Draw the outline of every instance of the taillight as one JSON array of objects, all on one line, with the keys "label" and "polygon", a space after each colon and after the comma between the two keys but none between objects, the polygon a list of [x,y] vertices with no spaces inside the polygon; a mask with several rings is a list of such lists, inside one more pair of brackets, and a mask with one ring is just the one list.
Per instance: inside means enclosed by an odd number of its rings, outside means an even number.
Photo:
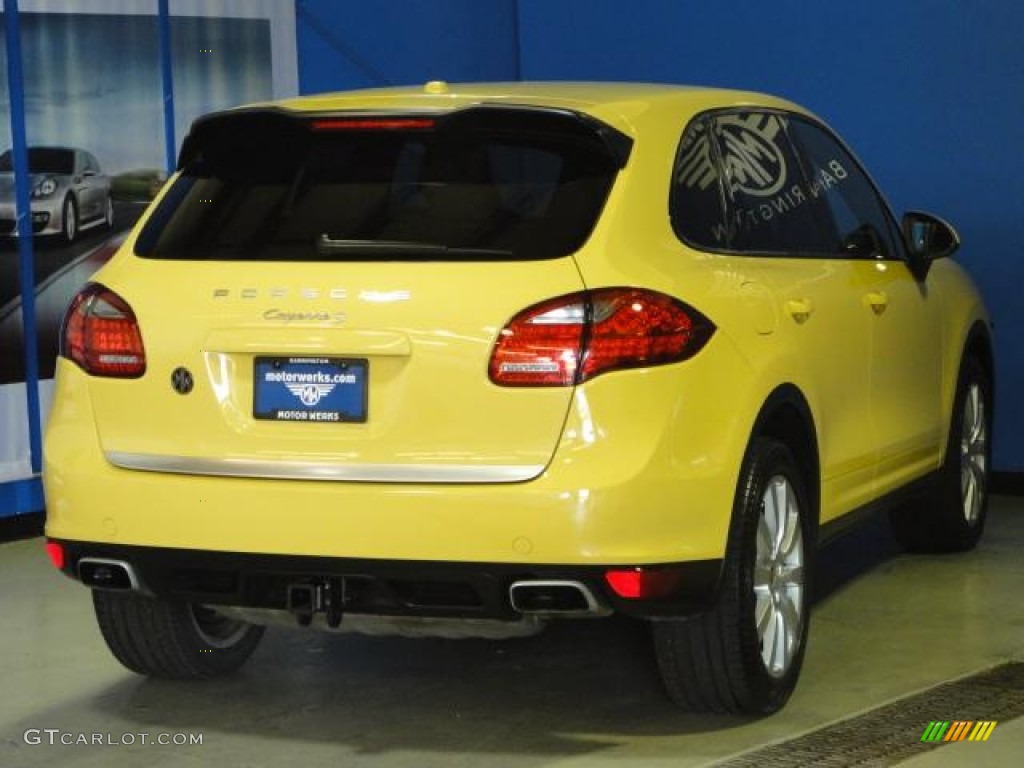
[{"label": "taillight", "polygon": [[583,382],[607,371],[660,365],[688,359],[702,348],[714,331],[714,325],[696,310],[669,296],[653,291],[631,288],[607,288],[565,295],[527,308],[508,322],[499,335],[491,355],[489,373],[491,382],[504,386],[569,386]]},{"label": "taillight", "polygon": [[65,316],[62,328],[60,354],[74,362],[86,372],[95,376],[129,378],[141,377],[146,371],[145,352],[140,330],[134,312],[124,299],[101,284],[92,283],[86,286],[72,301]]},{"label": "taillight", "polygon": [[683,571],[678,567],[668,567],[616,569],[606,570],[605,580],[617,596],[627,599],[651,599],[666,598],[675,594],[684,583]]},{"label": "taillight", "polygon": [[63,570],[66,562],[65,552],[62,545],[54,541],[47,541],[45,544],[45,550],[50,559],[53,566],[59,570]]}]

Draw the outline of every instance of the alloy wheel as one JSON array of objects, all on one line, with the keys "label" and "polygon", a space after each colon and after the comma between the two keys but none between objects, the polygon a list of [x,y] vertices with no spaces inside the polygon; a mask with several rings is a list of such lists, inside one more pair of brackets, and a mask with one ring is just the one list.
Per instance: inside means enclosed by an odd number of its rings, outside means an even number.
[{"label": "alloy wheel", "polygon": [[77,235],[77,227],[76,210],[74,202],[69,198],[64,204],[63,213],[63,217],[64,237],[67,243],[72,243],[75,239]]},{"label": "alloy wheel", "polygon": [[798,495],[786,477],[776,474],[769,481],[763,495],[761,514],[758,522],[754,571],[755,621],[763,663],[768,674],[775,678],[782,677],[789,671],[801,641],[804,618],[804,573],[805,557]]},{"label": "alloy wheel", "polygon": [[968,388],[964,400],[964,409],[962,418],[960,451],[962,511],[967,524],[973,524],[978,520],[983,506],[986,489],[987,457],[987,428],[983,390],[977,382],[972,382]]}]

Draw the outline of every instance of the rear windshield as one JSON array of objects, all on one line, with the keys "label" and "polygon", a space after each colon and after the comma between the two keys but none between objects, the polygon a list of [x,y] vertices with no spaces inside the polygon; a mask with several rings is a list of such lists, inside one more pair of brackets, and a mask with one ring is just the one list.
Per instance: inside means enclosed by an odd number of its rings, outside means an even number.
[{"label": "rear windshield", "polygon": [[452,118],[334,117],[315,120],[264,114],[226,118],[225,124],[196,127],[183,152],[181,173],[146,224],[135,246],[142,257],[196,260],[354,260],[543,259],[566,255],[580,248],[593,229],[621,162],[591,126],[581,126],[578,117],[504,113]]}]

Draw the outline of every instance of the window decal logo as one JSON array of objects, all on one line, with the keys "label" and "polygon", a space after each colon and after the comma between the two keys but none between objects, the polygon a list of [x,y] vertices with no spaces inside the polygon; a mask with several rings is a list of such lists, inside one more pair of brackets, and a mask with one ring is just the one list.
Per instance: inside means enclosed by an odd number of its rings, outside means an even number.
[{"label": "window decal logo", "polygon": [[718,139],[723,155],[723,165],[732,193],[739,191],[755,197],[770,197],[778,193],[786,183],[787,173],[785,158],[776,141],[783,127],[783,120],[775,115],[753,114],[747,117],[732,115],[723,116],[717,122]]},{"label": "window decal logo", "polygon": [[[823,160],[812,158],[805,178],[798,167],[792,167],[786,135],[787,119],[777,114],[743,113],[722,115],[693,123],[684,135],[677,162],[676,183],[683,188],[700,194],[689,198],[690,212],[697,211],[696,216],[709,215],[709,242],[729,245],[739,232],[749,232],[776,219],[781,220],[807,203],[828,196],[850,177],[847,168],[835,157]],[[722,187],[725,192],[725,210],[721,211],[717,198]],[[716,161],[716,150],[723,170],[721,182]]]},{"label": "window decal logo", "polygon": [[703,121],[691,127],[684,137],[684,142],[680,149],[680,158],[678,163],[677,182],[688,189],[696,188],[703,192],[719,179],[712,155],[706,124]]}]

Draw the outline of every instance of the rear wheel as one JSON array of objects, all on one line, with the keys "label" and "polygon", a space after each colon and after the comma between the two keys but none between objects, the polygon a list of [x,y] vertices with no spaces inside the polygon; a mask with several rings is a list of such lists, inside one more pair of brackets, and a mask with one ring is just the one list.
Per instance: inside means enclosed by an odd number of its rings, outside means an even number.
[{"label": "rear wheel", "polygon": [[891,516],[893,532],[901,544],[910,551],[927,552],[949,552],[964,551],[974,547],[982,534],[987,513],[990,463],[991,392],[988,373],[974,356],[965,358],[960,372],[945,457],[934,492],[904,507],[894,510]]},{"label": "rear wheel", "polygon": [[804,655],[809,619],[809,559],[813,546],[812,514],[802,475],[787,445],[773,439],[756,439],[748,450],[738,488],[717,605],[706,614],[685,619],[656,621],[653,626],[656,653],[662,677],[671,698],[687,710],[761,714],[773,713],[785,703],[795,686]]},{"label": "rear wheel", "polygon": [[211,609],[198,605],[153,599],[135,594],[93,590],[93,598],[96,615],[103,637],[114,656],[127,668],[140,674],[173,679],[199,679],[215,677],[235,671],[247,660],[261,639],[264,628],[227,618]]}]

